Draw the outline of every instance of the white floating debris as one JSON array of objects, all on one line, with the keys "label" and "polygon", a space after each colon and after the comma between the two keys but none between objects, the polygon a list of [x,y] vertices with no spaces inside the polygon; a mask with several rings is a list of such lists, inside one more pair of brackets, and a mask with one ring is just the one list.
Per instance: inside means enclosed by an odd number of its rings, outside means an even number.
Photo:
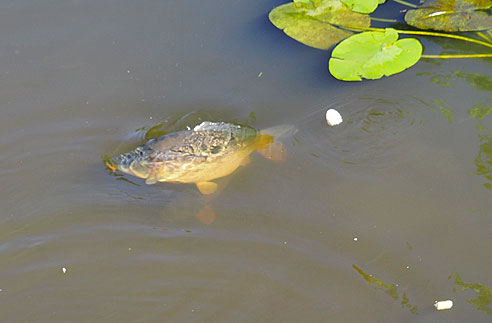
[{"label": "white floating debris", "polygon": [[444,310],[451,309],[453,306],[453,301],[451,300],[446,300],[444,301],[435,301],[434,305],[437,310]]},{"label": "white floating debris", "polygon": [[358,241],[358,237],[354,237],[353,239],[354,241]]},{"label": "white floating debris", "polygon": [[64,267],[62,267],[62,272],[65,274],[67,271],[68,270]]},{"label": "white floating debris", "polygon": [[328,109],[326,113],[326,120],[329,126],[334,126],[339,125],[343,121],[342,117],[338,111],[334,109]]},{"label": "white floating debris", "polygon": [[440,15],[447,14],[450,12],[448,11],[438,11],[440,12],[435,12],[428,15],[427,16],[427,17],[431,17]]}]

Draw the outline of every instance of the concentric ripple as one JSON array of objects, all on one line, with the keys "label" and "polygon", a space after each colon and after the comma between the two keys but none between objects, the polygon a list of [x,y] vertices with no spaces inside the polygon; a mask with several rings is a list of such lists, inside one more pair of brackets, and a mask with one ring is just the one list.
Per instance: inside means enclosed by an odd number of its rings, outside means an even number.
[{"label": "concentric ripple", "polygon": [[[411,97],[392,96],[387,93],[381,94],[374,93],[355,97],[344,98],[343,103],[339,100],[307,116],[299,125],[299,131],[296,135],[296,139],[300,145],[308,154],[324,162],[331,162],[336,161],[343,164],[367,166],[377,168],[384,167],[392,162],[395,151],[406,135],[414,131],[422,122],[422,112],[428,109],[419,101]],[[335,108],[340,112],[344,120],[342,124],[334,127],[329,127],[326,123],[324,113],[331,108]]]}]

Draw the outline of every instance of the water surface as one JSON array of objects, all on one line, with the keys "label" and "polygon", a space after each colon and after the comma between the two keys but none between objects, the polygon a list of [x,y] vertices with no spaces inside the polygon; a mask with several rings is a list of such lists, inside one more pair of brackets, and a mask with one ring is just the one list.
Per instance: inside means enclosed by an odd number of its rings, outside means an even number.
[{"label": "water surface", "polygon": [[[305,47],[288,38],[268,22],[267,13],[280,1],[41,1],[16,1],[0,3],[1,20],[0,75],[0,171],[1,179],[0,248],[0,308],[5,322],[167,321],[172,322],[437,322],[490,322],[492,312],[491,295],[492,208],[491,204],[492,116],[477,120],[468,111],[481,104],[491,105],[491,62],[483,60],[449,61],[423,61],[402,74],[374,82],[352,83],[337,82],[326,72],[329,53]],[[253,154],[251,164],[221,181],[225,188],[214,197],[202,197],[193,185],[160,184],[149,186],[139,179],[112,175],[103,165],[101,156],[129,149],[142,142],[145,131],[161,122],[172,129],[202,119],[247,122],[260,129],[280,125],[294,125],[299,132],[284,141],[287,151],[286,163],[277,164]],[[331,129],[323,119],[327,108],[339,109],[345,122]],[[453,299],[454,309],[438,313],[432,306],[435,300]],[[447,45],[424,40],[426,51],[438,53]],[[473,302],[481,294],[482,303]]]}]

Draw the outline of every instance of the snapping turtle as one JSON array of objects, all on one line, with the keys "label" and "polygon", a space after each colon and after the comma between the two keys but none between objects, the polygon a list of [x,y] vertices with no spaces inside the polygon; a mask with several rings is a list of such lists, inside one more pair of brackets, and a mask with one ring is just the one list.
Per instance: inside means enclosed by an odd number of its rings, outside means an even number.
[{"label": "snapping turtle", "polygon": [[122,172],[146,179],[146,184],[153,184],[157,182],[186,183],[195,183],[202,194],[213,194],[217,189],[217,184],[210,181],[229,175],[239,167],[249,162],[249,156],[253,151],[265,149],[274,142],[274,137],[260,132],[250,127],[221,122],[213,122],[205,121],[191,129],[164,135],[158,138],[152,139],[132,151],[119,155],[106,164],[109,168],[118,169]]}]

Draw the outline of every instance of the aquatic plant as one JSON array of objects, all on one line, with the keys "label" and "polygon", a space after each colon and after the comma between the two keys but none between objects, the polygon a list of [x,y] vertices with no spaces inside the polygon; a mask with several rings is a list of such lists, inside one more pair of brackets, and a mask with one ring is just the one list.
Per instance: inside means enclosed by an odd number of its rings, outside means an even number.
[{"label": "aquatic plant", "polygon": [[476,298],[467,300],[467,302],[475,306],[479,310],[484,312],[492,316],[492,306],[491,308],[492,300],[492,290],[486,286],[480,283],[468,283],[463,281],[458,273],[456,273],[455,280],[455,286],[454,291],[456,292],[456,287],[461,287],[463,291],[470,290],[476,292]]},{"label": "aquatic plant", "polygon": [[350,37],[341,42],[332,52],[332,57],[329,62],[329,69],[334,77],[338,79],[350,81],[357,81],[363,78],[370,79],[378,79],[385,75],[389,76],[400,72],[415,64],[420,59],[422,52],[422,45],[417,39],[411,38],[402,39],[398,40],[398,34],[395,29],[387,28],[384,32],[374,31],[357,34]]},{"label": "aquatic plant", "polygon": [[[417,38],[406,38],[398,40],[398,36],[402,34],[451,38],[478,44],[492,48],[492,17],[491,12],[492,0],[427,0],[420,7],[401,0],[394,1],[413,8],[406,13],[405,20],[408,25],[421,29],[434,29],[442,32],[434,32],[419,30],[399,30],[391,28],[370,28],[371,20],[396,22],[395,20],[381,19],[368,16],[385,0],[293,0],[293,2],[276,7],[269,14],[270,21],[278,28],[283,30],[287,35],[304,44],[319,49],[326,50],[339,43],[333,50],[328,69],[335,78],[346,81],[359,81],[363,79],[375,79],[399,73],[412,66],[422,58],[467,58],[492,57],[492,53],[461,55],[422,55],[422,46]],[[451,33],[451,32],[475,31],[484,41]]]}]

